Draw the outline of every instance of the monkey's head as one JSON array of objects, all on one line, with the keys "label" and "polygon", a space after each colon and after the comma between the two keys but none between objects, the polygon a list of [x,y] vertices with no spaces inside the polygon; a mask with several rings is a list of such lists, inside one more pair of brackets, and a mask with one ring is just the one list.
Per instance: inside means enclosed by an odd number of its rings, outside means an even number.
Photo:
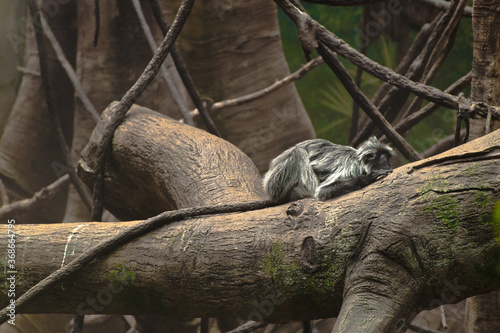
[{"label": "monkey's head", "polygon": [[376,139],[376,137],[372,136],[360,146],[357,150],[358,156],[364,164],[366,168],[368,173],[374,173],[378,175],[386,175],[392,172],[392,167],[390,163],[390,158],[394,156],[394,152],[392,148],[387,145],[383,144]]}]

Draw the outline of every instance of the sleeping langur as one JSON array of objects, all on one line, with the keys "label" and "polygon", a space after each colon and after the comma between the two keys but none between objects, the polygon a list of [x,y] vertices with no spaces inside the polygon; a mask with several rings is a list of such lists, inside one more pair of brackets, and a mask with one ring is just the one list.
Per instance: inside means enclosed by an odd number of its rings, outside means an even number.
[{"label": "sleeping langur", "polygon": [[265,174],[263,182],[265,189],[273,201],[282,202],[292,201],[307,197],[313,197],[318,200],[325,200],[357,190],[392,172],[392,168],[389,160],[394,154],[392,148],[379,142],[375,137],[371,137],[357,149],[348,146],[338,145],[322,139],[316,139],[304,141],[285,151],[271,161],[269,171]]}]

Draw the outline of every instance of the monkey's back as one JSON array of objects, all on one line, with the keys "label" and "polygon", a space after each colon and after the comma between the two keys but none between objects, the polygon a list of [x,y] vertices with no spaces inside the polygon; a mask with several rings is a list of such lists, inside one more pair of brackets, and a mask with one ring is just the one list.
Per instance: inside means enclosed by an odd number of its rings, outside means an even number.
[{"label": "monkey's back", "polygon": [[356,167],[359,163],[354,163],[358,161],[357,150],[348,146],[339,145],[323,139],[314,139],[302,142],[296,145],[294,148],[302,148],[308,152],[310,165],[317,176],[320,183],[324,182],[329,176],[336,175],[336,179],[346,179],[352,177],[353,174],[360,174],[364,172],[364,170],[359,170],[359,167]]}]

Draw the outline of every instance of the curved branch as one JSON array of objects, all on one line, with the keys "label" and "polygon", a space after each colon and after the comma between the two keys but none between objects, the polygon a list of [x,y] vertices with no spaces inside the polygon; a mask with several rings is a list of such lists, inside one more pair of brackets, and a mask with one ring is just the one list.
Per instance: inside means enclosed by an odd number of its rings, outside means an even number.
[{"label": "curved branch", "polygon": [[39,208],[41,204],[45,203],[56,195],[62,191],[69,182],[70,178],[69,173],[57,179],[55,182],[54,182],[38,191],[29,199],[25,199],[8,204],[4,204],[0,209],[0,219],[4,219],[15,214],[20,211],[31,209]]}]

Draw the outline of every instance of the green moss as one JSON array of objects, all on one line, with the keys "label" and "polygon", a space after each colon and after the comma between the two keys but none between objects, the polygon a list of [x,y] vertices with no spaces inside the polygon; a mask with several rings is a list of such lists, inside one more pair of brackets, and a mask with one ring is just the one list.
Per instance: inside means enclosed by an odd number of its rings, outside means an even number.
[{"label": "green moss", "polygon": [[458,224],[459,213],[458,209],[459,207],[457,199],[449,195],[439,195],[438,197],[430,199],[430,203],[424,210],[429,213],[433,214],[436,218],[443,222],[449,227],[455,230]]},{"label": "green moss", "polygon": [[480,175],[480,171],[477,163],[474,162],[466,167],[465,172],[466,172],[466,176],[471,177]]},{"label": "green moss", "polygon": [[442,192],[446,193],[448,191],[449,183],[445,180],[444,180],[442,176],[438,175],[439,176],[432,176],[426,184],[420,189],[419,194],[420,196],[424,196],[426,194],[430,192]]},{"label": "green moss", "polygon": [[283,244],[277,243],[273,243],[271,247],[271,252],[264,256],[262,266],[263,264],[263,269],[266,274],[275,282],[282,287],[284,286],[284,276],[285,268],[284,263]]},{"label": "green moss", "polygon": [[305,296],[315,295],[314,302],[322,302],[331,294],[331,290],[334,289],[338,281],[338,275],[334,270],[336,263],[326,251],[318,253],[318,263],[313,272],[308,271],[302,268],[301,264],[295,261],[287,265],[284,261],[283,244],[275,243],[271,246],[271,251],[263,259],[262,266],[265,273],[281,288],[291,289],[297,297],[310,302],[312,299]]},{"label": "green moss", "polygon": [[132,311],[142,311],[146,308],[153,308],[164,314],[168,314],[171,307],[166,303],[162,297],[162,294],[151,288],[145,289],[137,284],[135,272],[126,268],[122,263],[116,269],[112,270],[108,276],[108,278],[116,290],[120,290],[116,296],[118,300],[127,304]]},{"label": "green moss", "polygon": [[475,202],[477,206],[481,208],[485,208],[488,203],[490,202],[490,198],[489,197],[484,191],[478,191],[480,190],[476,191],[476,197]]},{"label": "green moss", "polygon": [[110,274],[109,274],[108,278],[113,285],[116,286],[122,285],[125,286],[131,285],[133,286],[137,286],[135,283],[135,272],[131,271],[132,270],[127,270],[123,264],[120,264],[115,270],[111,270]]}]

